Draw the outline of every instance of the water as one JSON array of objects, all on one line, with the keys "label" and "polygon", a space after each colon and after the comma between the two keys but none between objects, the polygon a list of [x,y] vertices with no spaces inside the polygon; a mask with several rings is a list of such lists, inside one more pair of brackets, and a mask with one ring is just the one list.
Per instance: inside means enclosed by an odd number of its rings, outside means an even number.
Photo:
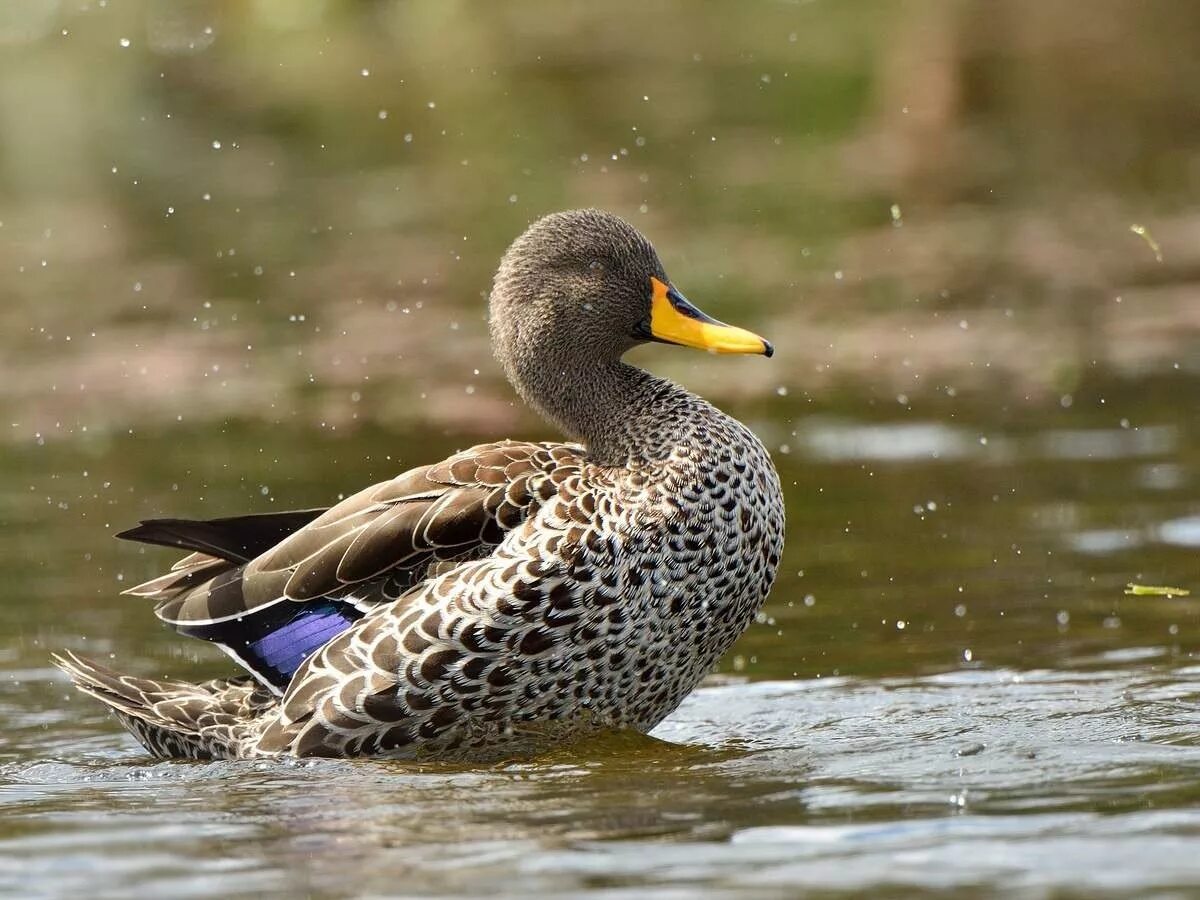
[{"label": "water", "polygon": [[1197,835],[1196,731],[1200,668],[1178,666],[1155,654],[1133,666],[1121,658],[1086,673],[996,670],[883,680],[844,679],[721,685],[699,692],[658,734],[687,748],[618,739],[587,754],[478,770],[420,769],[380,763],[144,764],[122,740],[95,734],[78,744],[61,734],[55,755],[76,760],[7,767],[6,792],[19,833],[4,840],[9,859],[0,886],[26,895],[32,878],[45,895],[79,892],[122,897],[134,886],[153,895],[413,893],[554,895],[596,893],[635,896],[653,886],[685,895],[700,887],[729,896],[780,896],[808,887],[860,892],[879,888],[982,889],[1037,895],[1054,889],[1162,891],[1194,887],[1198,863],[1188,850]]},{"label": "water", "polygon": [[[1188,850],[1200,833],[1200,669],[1195,660],[1200,615],[1194,598],[1125,597],[1127,580],[1197,586],[1194,535],[1198,434],[1140,394],[1138,426],[1120,427],[1121,410],[1044,409],[978,438],[970,399],[951,417],[807,414],[782,397],[773,419],[795,423],[791,451],[778,456],[791,510],[785,571],[766,611],[707,684],[649,738],[622,735],[543,758],[480,768],[369,762],[154,763],[95,703],[74,694],[47,661],[47,650],[68,645],[136,671],[203,677],[229,668],[219,653],[161,630],[141,601],[115,596],[119,587],[150,575],[170,554],[111,541],[108,532],[142,515],[308,505],[409,462],[385,458],[404,436],[372,431],[342,438],[243,426],[183,440],[193,466],[213,471],[172,483],[162,460],[178,456],[179,435],[110,437],[6,451],[5,520],[13,537],[0,558],[6,585],[0,699],[1,891],[15,896],[285,894],[315,895],[478,894],[643,896],[651,886],[666,896],[784,897],[798,891],[1022,895],[1190,895],[1200,880],[1200,861]],[[237,477],[221,463],[249,448],[265,469]],[[420,452],[441,453],[464,441],[448,438]]]},{"label": "water", "polygon": [[[815,896],[1200,897],[1200,555],[1200,165],[1200,7],[1163,0],[1113,0],[1090,9],[1017,0],[607,4],[209,3],[205,0],[0,4],[0,857],[0,893],[12,896]],[[632,359],[707,395],[756,429],[776,457],[787,495],[789,535],[780,579],[767,608],[704,686],[650,738],[626,735],[503,766],[156,762],[47,664],[50,651],[68,647],[137,673],[203,678],[231,671],[211,646],[174,637],[122,589],[160,572],[172,554],[112,541],[111,533],[151,515],[205,516],[315,506],[479,440],[551,436],[512,399],[487,351],[481,299],[500,253],[536,214],[582,206],[608,207],[647,231],[680,289],[709,313],[769,336],[779,352],[768,362],[644,347]],[[1127,582],[1192,588],[1192,597],[1126,597]]]}]

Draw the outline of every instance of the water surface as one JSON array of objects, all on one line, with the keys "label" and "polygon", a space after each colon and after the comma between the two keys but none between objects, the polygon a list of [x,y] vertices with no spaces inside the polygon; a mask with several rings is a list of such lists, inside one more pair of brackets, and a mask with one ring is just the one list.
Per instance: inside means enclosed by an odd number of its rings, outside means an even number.
[{"label": "water surface", "polygon": [[[343,438],[240,426],[207,435],[127,436],[4,451],[11,479],[2,509],[12,538],[3,553],[5,646],[0,679],[0,802],[5,808],[0,886],[14,895],[311,893],[319,896],[478,893],[643,895],[649,885],[682,895],[785,896],[802,889],[1012,894],[1187,893],[1200,881],[1200,862],[1186,850],[1200,835],[1200,668],[1194,660],[1200,618],[1193,598],[1124,597],[1125,582],[1196,584],[1197,433],[1142,395],[1136,424],[1121,425],[1121,409],[1028,411],[1005,427],[971,425],[979,410],[966,400],[956,413],[808,414],[782,398],[769,415],[789,425],[787,453],[776,449],[790,512],[786,569],[764,613],[705,686],[649,738],[620,736],[539,759],[483,768],[372,762],[169,763],[151,761],[95,703],[75,694],[47,661],[48,650],[67,645],[137,672],[201,677],[229,670],[221,654],[160,629],[143,602],[115,594],[163,565],[170,553],[113,542],[111,530],[144,515],[312,505],[409,463],[401,436],[371,432]],[[429,455],[463,443],[449,437],[419,445]],[[236,456],[253,463],[236,476],[225,461]]]}]

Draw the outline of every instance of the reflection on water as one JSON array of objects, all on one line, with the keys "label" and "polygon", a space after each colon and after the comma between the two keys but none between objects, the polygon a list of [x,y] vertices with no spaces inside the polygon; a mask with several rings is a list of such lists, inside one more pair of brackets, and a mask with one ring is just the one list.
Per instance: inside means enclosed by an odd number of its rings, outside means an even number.
[{"label": "reflection on water", "polygon": [[1143,545],[1144,540],[1141,534],[1121,529],[1093,529],[1064,534],[1067,544],[1076,552],[1085,554],[1106,555],[1125,550],[1133,550]]},{"label": "reflection on water", "polygon": [[1200,877],[1200,862],[1181,849],[1197,832],[1200,673],[1155,650],[1125,659],[1097,659],[1089,672],[978,670],[904,679],[736,682],[700,690],[657,734],[686,748],[617,738],[588,752],[479,769],[366,762],[145,764],[137,751],[93,715],[86,728],[106,733],[80,745],[61,734],[43,744],[43,753],[62,761],[6,764],[3,771],[9,825],[0,842],[10,863],[0,870],[0,888],[16,891],[34,882],[43,893],[93,892],[98,877],[117,895],[133,886],[185,896],[267,891],[376,894],[419,883],[422,893],[491,893],[499,879],[525,895],[640,886],[740,888],[750,895],[818,886],[858,891],[883,883],[926,888],[1038,889],[1184,888]]},{"label": "reflection on water", "polygon": [[938,422],[912,422],[877,425],[817,420],[803,422],[794,433],[808,454],[818,459],[833,461],[909,461],[954,460],[982,452],[987,443],[986,439],[973,441],[960,429]]},{"label": "reflection on water", "polygon": [[[811,417],[801,407],[780,414],[800,436],[779,458],[790,514],[786,568],[765,612],[721,666],[723,672],[648,738],[621,736],[531,761],[480,768],[380,763],[151,763],[99,706],[75,694],[46,663],[48,648],[68,646],[106,655],[128,670],[199,677],[228,670],[224,657],[160,629],[144,605],[116,591],[160,568],[167,554],[110,541],[111,530],[145,515],[313,505],[409,463],[408,452],[434,456],[471,438],[408,449],[391,433],[361,432],[349,438],[240,425],[221,434],[188,434],[184,462],[177,432],[4,450],[10,478],[2,505],[13,538],[0,552],[6,587],[0,625],[13,636],[0,655],[0,802],[8,809],[0,843],[0,892],[53,895],[97,890],[195,896],[224,892],[387,894],[417,884],[422,892],[476,894],[503,884],[522,894],[707,888],[756,897],[820,887],[858,893],[880,884],[961,891],[1148,890],[1195,884],[1200,865],[1179,847],[1200,832],[1200,670],[1189,662],[1200,635],[1200,608],[1189,598],[1125,597],[1128,580],[1196,587],[1195,422],[1177,422],[1142,397],[1139,410],[1152,439],[1105,427],[1123,410],[1052,410],[977,435],[979,408],[964,401],[953,418]],[[1146,483],[1146,466],[1172,467],[1175,483]]]},{"label": "reflection on water", "polygon": [[1065,534],[1066,540],[1073,549],[1080,553],[1106,555],[1125,550],[1133,550],[1153,542],[1182,547],[1200,547],[1200,516],[1188,516],[1147,526],[1144,530],[1100,529],[1086,530]]},{"label": "reflection on water", "polygon": [[1200,547],[1200,515],[1175,519],[1165,522],[1157,527],[1157,538],[1164,543],[1184,547]]},{"label": "reflection on water", "polygon": [[1159,426],[1130,429],[1126,420],[1125,429],[1055,429],[1042,434],[1040,441],[1044,453],[1051,458],[1067,460],[1089,460],[1120,459],[1138,456],[1161,456],[1170,454],[1174,448],[1178,435],[1174,426]]}]

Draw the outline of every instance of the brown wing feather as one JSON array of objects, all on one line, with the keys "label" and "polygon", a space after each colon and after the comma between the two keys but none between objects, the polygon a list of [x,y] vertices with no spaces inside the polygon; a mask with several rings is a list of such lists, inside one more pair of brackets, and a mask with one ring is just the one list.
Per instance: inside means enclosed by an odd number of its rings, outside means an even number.
[{"label": "brown wing feather", "polygon": [[376,518],[372,525],[358,533],[337,564],[336,575],[341,582],[351,583],[367,579],[400,565],[409,563],[422,552],[412,543],[411,536],[416,530],[426,510],[423,503],[409,502],[398,504]]},{"label": "brown wing feather", "polygon": [[[133,590],[159,600],[159,617],[176,624],[226,622],[282,600],[304,601],[354,590],[368,603],[385,594],[356,586],[385,577],[415,582],[425,577],[429,566],[442,560],[475,558],[497,545],[538,506],[556,492],[553,477],[561,467],[579,463],[581,450],[574,446],[505,441],[471,448],[434,465],[414,469],[346,498],[244,566],[217,569],[216,562],[196,558],[180,570]],[[207,564],[216,578],[197,583]]]},{"label": "brown wing feather", "polygon": [[165,574],[123,591],[127,595],[157,599],[178,595],[183,591],[196,585],[207,582],[221,573],[235,567],[233,563],[201,553],[194,553],[178,562]]}]

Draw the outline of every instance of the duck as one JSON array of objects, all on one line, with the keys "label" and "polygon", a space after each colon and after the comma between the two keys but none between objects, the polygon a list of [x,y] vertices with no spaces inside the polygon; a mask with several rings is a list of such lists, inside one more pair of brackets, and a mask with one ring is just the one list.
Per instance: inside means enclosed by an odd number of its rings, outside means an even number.
[{"label": "duck", "polygon": [[488,301],[493,353],[518,396],[566,439],[562,441],[503,440],[480,444],[356,492],[328,508],[261,513],[205,520],[151,518],[116,536],[188,552],[168,572],[125,592],[154,602],[155,615],[179,634],[216,644],[245,671],[201,683],[124,674],[69,650],[53,656],[76,688],[104,704],[152,756],[165,759],[344,758],[503,759],[579,740],[610,728],[647,733],[680,705],[756,618],[775,580],[783,548],[785,517],[780,481],[767,449],[748,427],[682,387],[623,360],[627,351],[652,342],[723,354],[773,355],[770,341],[701,312],[670,281],[650,240],[610,212],[586,209],[550,214],[534,222],[503,254]]}]

